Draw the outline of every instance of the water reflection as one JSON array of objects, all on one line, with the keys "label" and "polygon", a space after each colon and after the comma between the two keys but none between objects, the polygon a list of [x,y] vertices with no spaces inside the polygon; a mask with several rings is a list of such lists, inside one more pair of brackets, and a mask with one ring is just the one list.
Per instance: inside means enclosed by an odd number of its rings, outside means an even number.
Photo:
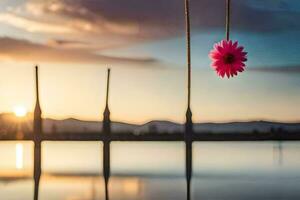
[{"label": "water reflection", "polygon": [[[113,194],[124,194],[121,196],[126,196],[126,198],[131,199],[138,199],[142,197],[144,192],[144,183],[140,178],[136,177],[128,177],[124,178],[120,177],[112,177],[111,182],[111,190]],[[116,199],[116,195],[115,195],[111,197],[115,199]]]},{"label": "water reflection", "polygon": [[20,169],[19,170],[23,169],[23,165],[24,161],[23,158],[24,160],[23,155],[23,144],[19,143],[17,143],[16,146],[16,169]]},{"label": "water reflection", "polygon": [[[193,147],[194,175],[192,186],[193,199],[209,200],[214,199],[226,200],[243,199],[256,199],[260,200],[271,199],[300,199],[300,157],[300,142],[196,142]],[[158,143],[154,142],[146,143],[123,143],[112,143],[112,175],[109,186],[111,200],[183,200],[186,196],[184,170],[184,143]],[[96,200],[104,198],[104,180],[100,174],[102,170],[101,166],[101,143],[65,143],[43,143],[43,169],[44,173],[41,178],[40,187],[40,200]],[[32,143],[23,143],[19,144],[11,142],[0,144],[0,160],[6,160],[0,163],[0,197],[11,200],[32,199],[34,183],[32,179],[32,155]]]},{"label": "water reflection", "polygon": [[284,161],[283,158],[284,157],[283,152],[283,146],[282,141],[277,141],[279,142],[274,142],[273,155],[274,159],[274,163],[278,165],[278,166],[282,166]]},{"label": "water reflection", "polygon": [[127,193],[125,194],[132,197],[132,198],[136,196],[140,196],[142,192],[142,181],[141,181],[137,178],[133,178],[126,180],[123,184],[123,189],[124,193]]},{"label": "water reflection", "polygon": [[68,199],[76,200],[96,200],[103,199],[104,195],[104,183],[102,177],[94,176],[89,177],[79,176],[62,176],[58,177],[54,176],[42,176],[40,184],[40,193],[39,200],[70,200]]}]

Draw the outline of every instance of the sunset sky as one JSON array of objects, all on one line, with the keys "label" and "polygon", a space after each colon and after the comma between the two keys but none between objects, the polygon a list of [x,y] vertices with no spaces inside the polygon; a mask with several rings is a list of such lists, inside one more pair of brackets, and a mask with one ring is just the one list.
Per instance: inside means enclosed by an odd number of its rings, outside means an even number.
[{"label": "sunset sky", "polygon": [[[34,105],[34,67],[37,63],[40,67],[41,103],[44,117],[59,118],[73,117],[86,120],[101,120],[105,102],[106,67],[112,68],[110,105],[112,120],[136,123],[142,123],[155,119],[183,122],[186,108],[186,57],[184,31],[184,0],[29,0],[0,0],[0,112],[11,112],[15,106],[25,106],[30,112]],[[281,121],[300,121],[300,0],[232,0],[232,15],[231,38],[238,41],[248,52],[247,70],[237,77],[228,80],[219,78],[211,68],[208,54],[214,43],[224,38],[225,0],[191,0],[192,40],[192,102],[193,118],[195,122],[246,120],[254,120],[261,119]]]}]

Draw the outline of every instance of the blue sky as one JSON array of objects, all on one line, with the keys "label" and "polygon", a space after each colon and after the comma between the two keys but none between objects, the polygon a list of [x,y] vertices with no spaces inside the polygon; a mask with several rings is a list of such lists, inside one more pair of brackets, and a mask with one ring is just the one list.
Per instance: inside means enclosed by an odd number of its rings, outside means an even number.
[{"label": "blue sky", "polygon": [[[300,45],[299,37],[300,31],[285,31],[283,32],[267,33],[261,34],[257,33],[237,32],[232,33],[232,39],[239,41],[240,44],[246,47],[246,50],[249,54],[249,59],[248,64],[251,68],[270,67],[283,67],[299,65],[300,61],[299,53]],[[108,53],[126,56],[132,56],[138,53],[157,58],[168,63],[176,63],[181,66],[185,64],[186,60],[185,53],[185,37],[177,37],[144,44],[123,48],[116,50],[115,49],[106,51],[105,53],[110,54]],[[207,55],[211,49],[213,44],[219,41],[224,35],[224,31],[216,30],[209,32],[194,32],[192,40],[192,55],[193,63],[197,68],[204,69],[210,66],[210,61]],[[251,59],[252,57],[256,59]]]},{"label": "blue sky", "polygon": [[[113,120],[140,123],[154,119],[166,119],[183,123],[186,106],[186,77],[184,25],[183,4],[180,0],[155,2],[132,0],[126,2],[119,0],[107,1],[85,0],[73,0],[71,5],[68,0],[1,0],[0,5],[0,73],[2,77],[0,81],[0,96],[1,112],[9,112],[17,105],[23,105],[30,111],[34,106],[33,81],[33,65],[40,64],[43,113],[44,117],[64,118],[73,117],[84,119],[101,120],[105,90],[105,77],[107,65],[112,68],[112,91],[110,101]],[[192,105],[195,121],[223,121],[264,119],[280,121],[299,121],[300,83],[300,39],[300,3],[296,0],[232,0],[232,16],[231,39],[239,41],[248,53],[247,70],[237,77],[229,80],[219,78],[211,68],[208,54],[214,44],[224,38],[224,0],[209,0],[197,1],[191,0],[192,22],[192,66],[193,70]]]}]

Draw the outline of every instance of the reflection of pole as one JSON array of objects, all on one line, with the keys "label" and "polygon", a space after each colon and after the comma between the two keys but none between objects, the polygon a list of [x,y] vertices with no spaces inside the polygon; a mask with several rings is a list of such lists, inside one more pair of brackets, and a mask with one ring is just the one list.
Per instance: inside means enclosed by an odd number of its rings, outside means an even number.
[{"label": "reflection of pole", "polygon": [[95,188],[96,184],[96,181],[94,177],[92,177],[92,187],[91,196],[91,200],[96,200],[96,186]]},{"label": "reflection of pole", "polygon": [[104,173],[105,189],[105,194],[106,200],[109,200],[109,188],[108,190],[109,185],[110,169],[110,142],[108,140],[104,140],[104,145],[103,150],[104,158],[103,162],[105,163],[103,163],[104,169]]},{"label": "reflection of pole", "polygon": [[191,187],[189,186],[191,186],[192,170],[192,142],[190,141],[186,141],[186,173],[187,189],[187,199],[190,200],[191,198],[191,194],[190,196],[191,191]]},{"label": "reflection of pole", "polygon": [[278,160],[280,167],[283,163],[283,154],[282,141],[279,141],[278,146],[279,154],[279,158]]},{"label": "reflection of pole", "polygon": [[187,56],[188,76],[188,85],[187,83],[188,92],[186,117],[185,130],[186,155],[186,171],[187,191],[187,200],[191,199],[190,195],[191,189],[190,189],[192,173],[192,137],[193,131],[192,114],[190,106],[191,98],[191,38],[190,21],[190,17],[189,0],[185,0],[185,10],[186,26],[186,30]]},{"label": "reflection of pole", "polygon": [[274,155],[274,162],[275,162],[280,166],[282,166],[283,162],[283,155],[284,157],[283,152],[282,141],[278,141],[278,143],[273,145],[277,145],[275,146],[274,147],[273,153]]},{"label": "reflection of pole", "polygon": [[104,135],[103,146],[103,173],[105,184],[105,194],[106,200],[110,199],[109,198],[109,191],[108,191],[110,172],[110,138],[111,128],[110,113],[108,105],[109,92],[110,74],[110,69],[108,69],[107,79],[106,98],[106,104],[105,109],[103,115],[103,127],[102,131]]},{"label": "reflection of pole", "polygon": [[38,195],[40,178],[41,174],[41,139],[40,135],[42,134],[42,121],[41,114],[42,114],[40,106],[39,97],[39,89],[38,72],[38,68],[36,65],[35,69],[36,89],[36,103],[34,111],[34,121],[33,128],[34,148],[34,183],[35,181],[34,190],[34,200],[38,200]]}]

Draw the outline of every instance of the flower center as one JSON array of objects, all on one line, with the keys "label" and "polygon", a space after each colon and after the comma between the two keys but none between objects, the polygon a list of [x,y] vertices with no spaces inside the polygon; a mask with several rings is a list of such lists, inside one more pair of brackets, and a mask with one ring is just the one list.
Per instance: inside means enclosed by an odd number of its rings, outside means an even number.
[{"label": "flower center", "polygon": [[227,64],[230,64],[234,62],[235,60],[235,58],[233,54],[229,53],[228,52],[225,56],[224,54],[223,60],[224,58],[224,62]]}]

